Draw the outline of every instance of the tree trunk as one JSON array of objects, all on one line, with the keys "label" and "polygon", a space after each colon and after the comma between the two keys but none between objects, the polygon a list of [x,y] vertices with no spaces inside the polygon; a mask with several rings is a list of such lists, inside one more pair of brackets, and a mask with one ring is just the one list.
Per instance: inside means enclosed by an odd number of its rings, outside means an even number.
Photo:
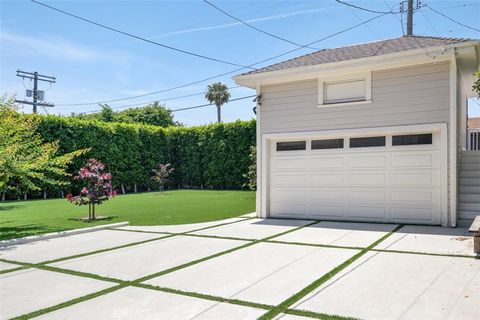
[{"label": "tree trunk", "polygon": [[221,121],[221,105],[218,104],[216,105],[217,109],[217,122],[220,123],[221,123],[222,119]]},{"label": "tree trunk", "polygon": [[47,199],[47,193],[44,189],[43,194],[43,198],[46,199]]},{"label": "tree trunk", "polygon": [[134,193],[137,193],[137,185],[135,182],[134,187]]},{"label": "tree trunk", "polygon": [[2,190],[1,201],[5,201],[6,195],[6,191],[4,190]]},{"label": "tree trunk", "polygon": [[151,189],[148,185],[147,190],[148,193],[149,191],[150,193]]},{"label": "tree trunk", "polygon": [[24,200],[27,200],[27,193],[24,193]]},{"label": "tree trunk", "polygon": [[95,204],[93,204],[92,207],[92,220],[95,220]]},{"label": "tree trunk", "polygon": [[91,220],[91,205],[89,202],[88,207],[88,220]]},{"label": "tree trunk", "polygon": [[125,188],[123,183],[122,182],[121,187],[122,194],[125,194]]},{"label": "tree trunk", "polygon": [[64,198],[65,198],[64,191],[62,188],[61,193],[61,197]]}]

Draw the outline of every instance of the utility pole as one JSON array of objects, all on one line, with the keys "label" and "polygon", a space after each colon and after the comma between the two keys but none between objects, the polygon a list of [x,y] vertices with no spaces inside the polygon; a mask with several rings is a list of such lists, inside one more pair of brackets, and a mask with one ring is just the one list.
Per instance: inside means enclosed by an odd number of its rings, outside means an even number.
[{"label": "utility pole", "polygon": [[37,106],[46,107],[54,107],[54,104],[50,103],[38,102],[44,100],[44,91],[38,90],[38,82],[40,81],[47,82],[51,84],[57,82],[55,77],[38,74],[38,72],[28,72],[17,70],[17,76],[22,78],[22,80],[27,79],[33,80],[33,90],[26,90],[26,97],[32,97],[32,102],[24,100],[15,100],[15,102],[34,106],[33,107],[33,113],[37,113]]},{"label": "utility pole", "polygon": [[407,17],[407,35],[413,35],[413,0],[408,0]]},{"label": "utility pole", "polygon": [[[406,35],[413,35],[413,20],[414,10],[418,10],[419,9],[423,6],[421,2],[421,0],[416,0],[414,6],[414,0],[406,0],[401,2],[400,3],[400,13],[407,13],[407,31]],[[404,8],[406,4],[407,8]]]}]

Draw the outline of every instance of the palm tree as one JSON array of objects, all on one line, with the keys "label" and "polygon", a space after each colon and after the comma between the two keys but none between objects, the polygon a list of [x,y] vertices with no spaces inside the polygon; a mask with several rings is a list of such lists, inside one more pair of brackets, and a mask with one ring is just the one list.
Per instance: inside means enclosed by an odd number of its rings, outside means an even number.
[{"label": "palm tree", "polygon": [[217,118],[219,124],[221,121],[221,107],[224,103],[228,102],[230,98],[230,94],[228,91],[228,87],[225,85],[219,82],[208,85],[207,91],[205,95],[205,98],[211,103],[215,103],[215,104],[217,108]]}]

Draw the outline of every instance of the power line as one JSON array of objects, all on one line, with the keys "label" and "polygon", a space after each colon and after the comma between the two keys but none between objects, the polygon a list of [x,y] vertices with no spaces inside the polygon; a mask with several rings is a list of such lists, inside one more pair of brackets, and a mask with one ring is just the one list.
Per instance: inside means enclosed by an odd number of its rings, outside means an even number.
[{"label": "power line", "polygon": [[[125,105],[113,107],[111,108],[115,110],[120,109],[132,107],[139,107],[148,105],[156,102],[163,103],[167,101],[175,100],[196,96],[205,95],[206,91],[202,92],[185,95],[168,98],[159,100],[159,99],[155,100],[136,103]],[[242,87],[240,86],[235,86],[228,88],[230,90]],[[88,111],[88,113],[92,113],[102,111],[100,110],[91,110],[93,111]]]},{"label": "power line", "polygon": [[[229,13],[207,0],[203,0],[203,2],[204,2],[212,7],[217,10],[231,18],[247,26],[252,29],[269,36],[288,43],[297,46],[303,47],[304,46],[300,44],[287,39],[276,35],[258,28],[247,22]],[[318,48],[306,47],[305,48],[316,50],[320,50]]]},{"label": "power line", "polygon": [[433,8],[427,4],[425,6],[427,7],[434,12],[455,23],[464,27],[475,31],[480,32],[480,29],[478,29],[462,23],[444,14]]},{"label": "power line", "polygon": [[71,13],[54,7],[40,2],[35,0],[31,0],[32,2],[50,9],[72,17],[77,19],[97,26],[118,33],[155,45],[168,49],[189,55],[208,60],[221,63],[244,68],[255,69],[248,66],[244,66],[239,64],[216,58],[211,57],[196,53],[187,50],[181,49],[160,43],[137,35],[111,27],[105,25],[94,21]]},{"label": "power line", "polygon": [[[151,92],[140,95],[126,97],[117,99],[109,100],[98,101],[85,103],[69,104],[65,104],[61,105],[57,104],[57,106],[76,106],[98,104],[122,101],[146,96],[170,91],[182,88],[201,83],[224,76],[244,70],[246,68],[238,68],[236,69],[195,81],[173,87],[161,90]],[[344,29],[329,35],[305,45],[305,47],[321,42],[338,35],[344,33],[361,26],[372,21],[380,18],[384,16],[389,13],[384,13],[376,16]],[[297,51],[304,48],[303,46],[285,52],[249,65],[250,67],[270,61]]]},{"label": "power line", "polygon": [[[402,35],[406,35],[405,34],[403,23],[403,19],[402,12],[400,12],[400,18],[396,15],[392,15],[400,22],[402,31]],[[384,3],[387,7],[388,8],[392,11],[393,11],[393,5],[392,7],[388,5],[387,1],[385,0],[383,0]]]},{"label": "power line", "polygon": [[338,0],[334,0],[337,2],[344,5],[357,9],[368,12],[372,13],[381,14],[391,14],[400,13],[398,12],[393,12],[392,10],[387,12],[388,11],[379,11],[366,8],[355,5],[344,1]]},{"label": "power line", "polygon": [[[210,104],[205,104],[188,107],[181,108],[169,110],[168,111],[172,113],[173,112],[183,111],[193,109],[201,108],[216,105],[213,103],[208,103]],[[256,97],[256,95],[248,95],[250,96],[246,96],[233,99],[231,99],[227,102],[232,102],[246,99]],[[102,111],[100,110],[94,110],[96,111],[92,111],[81,113],[79,114],[94,113]]]}]

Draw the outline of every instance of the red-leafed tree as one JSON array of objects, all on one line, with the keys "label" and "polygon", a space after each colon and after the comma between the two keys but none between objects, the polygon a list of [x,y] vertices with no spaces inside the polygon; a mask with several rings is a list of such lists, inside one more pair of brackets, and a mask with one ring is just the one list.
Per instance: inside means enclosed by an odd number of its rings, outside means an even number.
[{"label": "red-leafed tree", "polygon": [[89,205],[89,211],[88,220],[91,221],[96,219],[95,212],[95,206],[99,205],[103,202],[116,195],[116,192],[112,190],[112,183],[111,185],[112,175],[109,173],[103,172],[106,166],[101,162],[95,159],[89,159],[84,167],[83,167],[78,171],[78,175],[73,178],[77,180],[84,180],[87,182],[87,186],[83,188],[78,196],[74,196],[70,194],[67,195],[67,200],[76,205]]}]

